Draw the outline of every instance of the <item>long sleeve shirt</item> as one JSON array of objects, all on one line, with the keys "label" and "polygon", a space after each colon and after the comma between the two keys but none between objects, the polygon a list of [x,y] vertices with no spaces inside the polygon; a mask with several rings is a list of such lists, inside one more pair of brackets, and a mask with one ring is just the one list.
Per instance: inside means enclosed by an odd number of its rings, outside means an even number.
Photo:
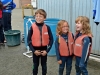
[{"label": "long sleeve shirt", "polygon": [[[83,42],[83,43],[82,56],[80,62],[83,63],[85,62],[88,57],[88,54],[91,41],[92,42],[90,38],[88,37],[86,37],[82,40]],[[79,33],[78,33],[75,38],[76,39],[83,34]]]},{"label": "long sleeve shirt", "polygon": [[[53,37],[50,27],[47,25],[46,25],[48,30],[49,38],[50,41],[49,42],[48,46],[46,46],[34,47],[32,44],[32,40],[31,39],[32,35],[34,32],[31,26],[30,30],[28,32],[27,42],[29,46],[33,53],[34,52],[36,51],[34,50],[47,50],[45,51],[49,52],[52,46],[53,42]],[[41,34],[42,32],[42,25],[43,27],[44,23],[37,23],[35,22],[38,27],[40,31]]]},{"label": "long sleeve shirt", "polygon": [[[2,5],[4,6],[3,12],[11,13],[12,11],[16,6],[16,5],[13,1],[9,3],[9,1],[7,6]],[[2,1],[2,3],[3,3],[3,2]],[[7,3],[6,2],[6,4],[7,4]]]}]

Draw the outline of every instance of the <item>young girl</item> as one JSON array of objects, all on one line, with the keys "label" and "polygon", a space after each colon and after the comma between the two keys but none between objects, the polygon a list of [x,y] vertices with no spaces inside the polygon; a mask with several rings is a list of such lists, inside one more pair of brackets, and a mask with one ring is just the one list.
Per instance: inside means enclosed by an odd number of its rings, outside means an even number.
[{"label": "young girl", "polygon": [[57,32],[57,37],[55,43],[56,53],[59,66],[59,75],[63,75],[63,73],[65,65],[66,63],[66,75],[70,75],[71,69],[72,69],[72,65],[73,51],[73,41],[74,43],[73,35],[69,30],[69,26],[67,21],[63,20],[59,21],[59,22],[57,26],[57,30],[56,28]]},{"label": "young girl", "polygon": [[76,75],[82,75],[80,74],[84,75],[88,75],[88,72],[86,66],[87,68],[87,63],[91,49],[92,43],[92,35],[89,23],[89,19],[87,17],[83,16],[79,16],[75,21],[76,25],[76,33],[75,37],[74,50],[74,54],[76,58],[76,62],[75,66],[76,70]]},{"label": "young girl", "polygon": [[3,26],[2,17],[2,13],[3,5],[1,1],[0,2],[0,45],[4,45],[4,39]]}]

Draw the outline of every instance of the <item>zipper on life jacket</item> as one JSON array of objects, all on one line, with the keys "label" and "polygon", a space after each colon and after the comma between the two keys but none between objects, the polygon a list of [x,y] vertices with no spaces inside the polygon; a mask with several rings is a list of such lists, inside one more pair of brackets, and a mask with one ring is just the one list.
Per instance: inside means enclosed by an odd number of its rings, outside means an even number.
[{"label": "zipper on life jacket", "polygon": [[40,36],[41,45],[42,47],[42,33],[41,31],[40,34],[41,38]]},{"label": "zipper on life jacket", "polygon": [[38,26],[40,33],[40,37],[41,45],[42,47],[42,29],[39,27]]},{"label": "zipper on life jacket", "polygon": [[69,45],[67,39],[66,41],[67,45],[69,54],[70,55]]}]

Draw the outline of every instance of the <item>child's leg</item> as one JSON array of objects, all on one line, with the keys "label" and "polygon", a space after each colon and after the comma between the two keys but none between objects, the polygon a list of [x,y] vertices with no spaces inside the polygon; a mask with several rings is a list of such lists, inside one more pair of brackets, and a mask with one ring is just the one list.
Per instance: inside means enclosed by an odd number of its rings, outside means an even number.
[{"label": "child's leg", "polygon": [[[82,75],[88,75],[88,71],[87,71],[87,61],[88,59],[85,62],[82,62],[80,61],[80,64],[79,65]],[[81,59],[82,60],[82,59]]]},{"label": "child's leg", "polygon": [[37,75],[38,73],[39,60],[40,56],[36,56],[33,52],[33,75]]},{"label": "child's leg", "polygon": [[8,13],[8,30],[11,30],[12,29],[11,22],[11,13]]},{"label": "child's leg", "polygon": [[2,32],[1,25],[0,28],[0,43],[2,43],[2,36],[1,38],[2,33],[1,30]]},{"label": "child's leg", "polygon": [[76,58],[75,68],[76,70],[76,75],[81,75],[81,71],[79,67],[79,65],[81,58],[76,56],[75,58]]},{"label": "child's leg", "polygon": [[63,75],[64,67],[65,67],[66,57],[61,57],[62,62],[63,63],[59,65],[59,75]]},{"label": "child's leg", "polygon": [[42,71],[42,75],[46,75],[47,71],[47,55],[45,56],[41,56],[41,61]]},{"label": "child's leg", "polygon": [[8,16],[6,12],[3,12],[3,23],[4,31],[7,31],[8,29]]},{"label": "child's leg", "polygon": [[4,35],[2,22],[0,20],[0,43],[3,44],[4,42]]},{"label": "child's leg", "polygon": [[73,56],[68,56],[66,62],[66,75],[70,75],[72,67],[72,62]]},{"label": "child's leg", "polygon": [[7,31],[12,29],[11,24],[11,13],[3,12],[3,23],[4,31]]},{"label": "child's leg", "polygon": [[[79,65],[82,75],[88,75],[87,67],[87,63],[89,56],[88,58],[88,54],[87,56],[89,50],[88,49],[84,49],[82,52],[81,60],[80,61]],[[84,46],[86,46],[85,44]],[[88,48],[88,45],[87,46]]]}]

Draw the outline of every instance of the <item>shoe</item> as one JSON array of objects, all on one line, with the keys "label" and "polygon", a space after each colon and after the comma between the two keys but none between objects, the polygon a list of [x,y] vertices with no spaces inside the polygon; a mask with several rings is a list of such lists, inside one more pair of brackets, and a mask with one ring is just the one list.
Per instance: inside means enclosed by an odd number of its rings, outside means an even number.
[{"label": "shoe", "polygon": [[4,43],[6,43],[6,40],[4,40]]},{"label": "shoe", "polygon": [[21,42],[24,43],[25,43],[24,39],[23,37]]}]

